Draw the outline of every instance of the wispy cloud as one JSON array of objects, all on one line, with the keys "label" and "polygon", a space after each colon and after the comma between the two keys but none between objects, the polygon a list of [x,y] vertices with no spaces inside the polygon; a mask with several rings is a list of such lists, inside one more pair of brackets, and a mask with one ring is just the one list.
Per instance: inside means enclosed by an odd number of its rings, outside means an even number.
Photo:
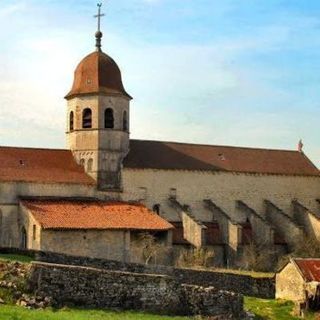
[{"label": "wispy cloud", "polygon": [[0,11],[0,18],[2,18],[9,17],[18,12],[21,12],[25,10],[26,9],[26,5],[25,2],[21,1],[17,2],[12,1],[15,2],[8,5],[1,6]]}]

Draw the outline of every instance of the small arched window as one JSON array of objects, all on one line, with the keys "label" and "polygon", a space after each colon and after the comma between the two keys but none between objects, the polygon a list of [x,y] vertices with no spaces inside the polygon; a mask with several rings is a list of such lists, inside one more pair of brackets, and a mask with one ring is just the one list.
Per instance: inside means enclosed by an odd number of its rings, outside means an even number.
[{"label": "small arched window", "polygon": [[87,163],[87,170],[88,172],[92,171],[93,163],[93,159],[89,159]]},{"label": "small arched window", "polygon": [[160,213],[160,204],[155,204],[153,207],[153,211],[157,214],[159,215]]},{"label": "small arched window", "polygon": [[113,110],[111,108],[107,108],[105,111],[105,128],[108,128],[113,129],[114,127],[114,119]]},{"label": "small arched window", "polygon": [[34,226],[33,224],[33,240],[36,240],[36,236],[37,230],[35,229],[37,229],[35,224]]},{"label": "small arched window", "polygon": [[27,235],[26,230],[23,226],[21,229],[20,241],[20,245],[21,249],[27,249]]},{"label": "small arched window", "polygon": [[124,111],[123,116],[123,131],[128,131],[128,126],[127,113],[128,112]]},{"label": "small arched window", "polygon": [[80,165],[84,167],[85,163],[85,159],[82,158],[80,161]]},{"label": "small arched window", "polygon": [[87,108],[83,110],[82,124],[82,128],[92,128],[92,112],[90,108]]},{"label": "small arched window", "polygon": [[69,117],[69,130],[72,131],[74,130],[74,115],[73,111],[71,111]]}]

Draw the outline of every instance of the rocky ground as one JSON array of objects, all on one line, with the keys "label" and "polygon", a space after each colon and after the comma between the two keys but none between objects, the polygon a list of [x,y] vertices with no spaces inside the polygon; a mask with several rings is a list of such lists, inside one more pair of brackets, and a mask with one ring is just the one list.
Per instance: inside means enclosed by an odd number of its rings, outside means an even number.
[{"label": "rocky ground", "polygon": [[35,296],[28,292],[27,280],[29,273],[30,265],[25,263],[15,262],[0,261],[0,304],[10,303],[11,304],[15,303],[20,306],[31,308],[44,308],[50,305],[51,301],[49,297],[43,297]]}]

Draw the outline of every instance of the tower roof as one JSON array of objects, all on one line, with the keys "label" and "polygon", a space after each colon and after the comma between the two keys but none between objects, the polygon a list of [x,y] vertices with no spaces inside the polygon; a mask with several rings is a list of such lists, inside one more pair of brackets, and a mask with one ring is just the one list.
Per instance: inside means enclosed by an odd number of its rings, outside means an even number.
[{"label": "tower roof", "polygon": [[118,94],[123,95],[130,99],[133,99],[125,90],[122,81],[121,72],[115,61],[109,56],[103,52],[98,50],[85,57],[78,65],[75,71],[73,85],[71,90],[64,98],[69,99],[77,95],[98,94],[100,93],[105,94]]}]

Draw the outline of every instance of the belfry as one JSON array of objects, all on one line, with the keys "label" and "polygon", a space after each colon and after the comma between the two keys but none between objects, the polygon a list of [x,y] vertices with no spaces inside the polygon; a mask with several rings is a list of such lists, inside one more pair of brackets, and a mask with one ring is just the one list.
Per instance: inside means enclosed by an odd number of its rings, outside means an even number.
[{"label": "belfry", "polygon": [[121,72],[115,61],[101,50],[101,40],[103,35],[100,30],[101,4],[98,4],[99,9],[97,17],[98,19],[98,29],[95,34],[96,40],[96,50],[87,56],[80,62],[75,71],[73,85],[71,91],[66,95],[67,105],[67,147],[72,151],[77,162],[82,165],[87,173],[95,179],[99,190],[121,190],[121,168],[124,157],[127,155],[129,148],[129,105],[132,98],[125,90],[122,81]]}]

